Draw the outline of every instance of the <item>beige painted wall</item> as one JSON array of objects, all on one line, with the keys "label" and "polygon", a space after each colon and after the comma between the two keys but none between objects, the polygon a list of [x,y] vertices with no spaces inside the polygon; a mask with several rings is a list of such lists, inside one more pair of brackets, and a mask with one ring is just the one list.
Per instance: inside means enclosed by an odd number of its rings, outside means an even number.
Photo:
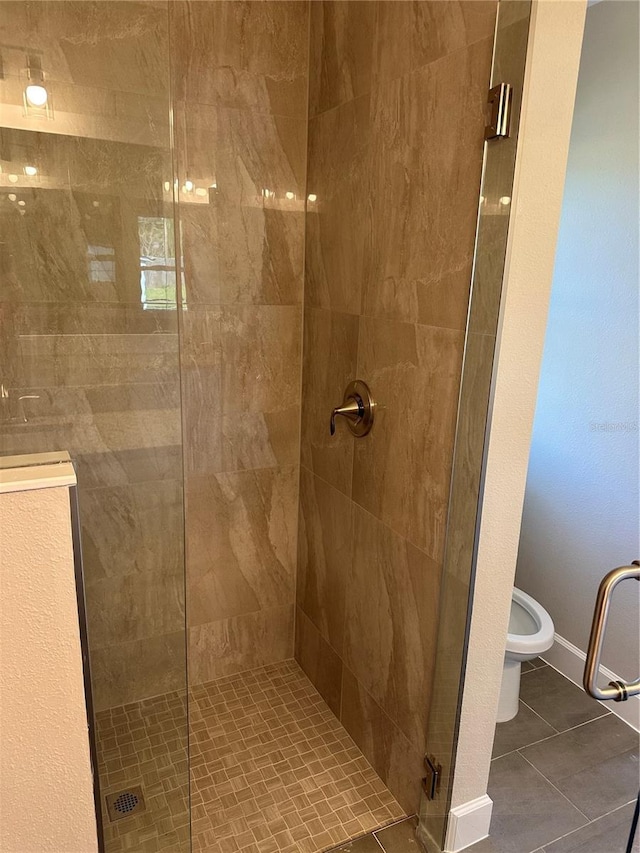
[{"label": "beige painted wall", "polygon": [[75,587],[68,487],[56,487],[0,494],[0,656],[0,850],[4,853],[91,853],[97,850],[97,842]]},{"label": "beige painted wall", "polygon": [[[452,804],[454,808],[486,795],[519,535],[530,442],[544,339],[586,6],[582,0],[540,0],[534,3],[510,235],[505,276],[505,292],[499,344],[494,377],[494,389],[468,661],[463,700]],[[549,109],[549,92],[553,92],[553,109]]]}]

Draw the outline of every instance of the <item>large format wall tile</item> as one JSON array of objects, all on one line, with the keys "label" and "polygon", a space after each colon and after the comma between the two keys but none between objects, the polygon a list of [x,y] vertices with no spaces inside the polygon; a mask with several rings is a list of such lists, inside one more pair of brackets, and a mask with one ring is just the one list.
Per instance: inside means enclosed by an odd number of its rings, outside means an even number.
[{"label": "large format wall tile", "polygon": [[155,572],[133,573],[120,576],[109,576],[93,582],[88,582],[85,588],[87,612],[89,618],[92,650],[120,643],[140,640],[184,630],[185,621],[184,598],[184,573],[167,573],[160,561]]},{"label": "large format wall tile", "polygon": [[340,717],[341,700],[342,660],[336,652],[325,640],[315,626],[299,606],[296,610],[295,629],[295,655],[300,665],[336,716]]},{"label": "large format wall tile", "polygon": [[298,304],[302,298],[306,126],[304,120],[256,112],[182,102],[177,105],[178,177],[181,227],[187,302],[275,304]]},{"label": "large format wall tile", "polygon": [[427,556],[360,508],[354,510],[353,553],[347,585],[347,605],[345,621],[345,663],[418,750],[424,748],[426,726],[435,653],[440,567]]},{"label": "large format wall tile", "polygon": [[419,0],[398,3],[393,0],[384,0],[378,4],[378,13],[376,37],[376,71],[378,80],[391,79],[408,73],[441,57],[466,47],[480,40],[492,37],[495,25],[497,0]]},{"label": "large format wall tile", "polygon": [[299,196],[304,193],[306,123],[303,119],[273,114],[265,114],[252,110],[178,102],[178,134],[180,165],[184,172],[182,176],[196,182],[200,177],[216,183],[217,197],[235,203],[253,201],[256,194],[261,197],[263,187],[281,193],[291,189]]},{"label": "large format wall tile", "polygon": [[[302,251],[304,240],[304,215],[301,209],[302,201],[284,202],[277,208],[262,204],[262,190],[258,189],[255,203],[230,202],[212,190],[207,204],[180,204],[180,213],[187,303],[235,303],[298,304],[302,297]],[[292,191],[289,185],[280,194]]]},{"label": "large format wall tile", "polygon": [[[82,528],[84,569],[88,586],[103,578],[139,573],[179,575],[183,572],[182,535],[182,485],[175,481],[141,483],[126,486],[84,490],[80,484],[80,512]],[[110,606],[106,600],[102,606]]]},{"label": "large format wall tile", "polygon": [[105,486],[121,486],[134,483],[170,480],[180,480],[182,476],[182,447],[178,444],[107,452],[87,453],[75,459],[78,481],[82,488],[97,488]]},{"label": "large format wall tile", "polygon": [[[123,461],[123,453],[174,447],[180,444],[180,429],[176,387],[137,385],[132,391],[125,385],[121,389],[102,386],[90,388],[71,388],[57,387],[13,390],[10,400],[19,393],[34,397],[17,402],[14,398],[12,404],[17,404],[16,420],[5,422],[0,428],[3,453],[10,454],[45,452],[56,450],[68,450],[74,460],[81,459],[88,454],[100,454],[106,462],[118,454]],[[135,403],[139,398],[147,396],[146,391],[156,397],[156,405],[135,409]],[[105,396],[111,398],[107,408],[97,408]],[[175,408],[162,408],[173,404],[169,398],[175,394]]]},{"label": "large format wall tile", "polygon": [[[3,211],[3,299],[24,302],[115,302],[140,304],[142,296],[141,278],[142,234],[151,222],[171,221],[172,213],[164,199],[163,182],[172,170],[168,150],[154,146],[51,134],[34,134],[28,131],[3,128],[0,132],[4,172],[13,173],[14,200],[5,194],[0,201]],[[25,165],[31,165],[38,170],[35,176],[24,176]]]},{"label": "large format wall tile", "polygon": [[376,9],[379,4],[370,0],[358,2],[344,2],[340,0],[325,0],[325,2],[311,2],[310,7],[311,18],[310,29],[310,66],[314,71],[309,80],[309,116],[311,117],[369,92],[371,87],[375,39]]},{"label": "large format wall tile", "polygon": [[342,403],[344,391],[348,383],[356,377],[356,371],[359,321],[356,316],[320,309],[314,309],[307,306],[305,310],[304,333],[304,355],[302,381],[301,464],[350,497],[351,488],[353,449],[353,437],[341,423],[334,436],[330,435],[329,425],[331,410]]},{"label": "large format wall tile", "polygon": [[368,276],[372,250],[370,216],[373,186],[371,182],[369,96],[363,95],[309,121],[308,166],[308,192],[317,199],[308,205],[306,224],[305,299],[307,305],[356,314],[360,314],[362,285]]},{"label": "large format wall tile", "polygon": [[[87,86],[110,93],[136,93],[151,97],[169,97],[167,6],[165,2],[130,3],[114,0],[104,3],[86,3],[81,0],[52,4],[46,2],[26,3],[20,1],[4,3],[0,26],[0,41],[4,44],[19,44],[43,56],[47,77],[57,85],[63,83]],[[15,73],[15,61],[23,68],[24,52],[11,51],[11,60],[4,62],[6,71]],[[83,102],[81,112],[91,114],[92,104]],[[62,110],[63,102],[55,105]]]},{"label": "large format wall tile", "polygon": [[223,412],[220,424],[222,435],[222,470],[229,471],[264,468],[279,466],[297,465],[299,460],[300,409],[298,401],[290,405],[266,411],[243,412],[241,416],[235,411]]},{"label": "large format wall tile", "polygon": [[293,640],[300,420],[307,109],[308,5],[302,2],[194,2],[178,0],[169,7],[173,41],[172,68],[175,103],[178,214],[186,299],[182,330],[182,363],[185,454],[188,500],[186,513],[188,564],[187,612],[191,631],[191,674],[195,683],[290,656]]},{"label": "large format wall tile", "polygon": [[218,474],[188,479],[186,508],[188,603],[188,625],[194,626],[262,609],[292,604],[294,596],[298,477],[297,467],[269,469]]},{"label": "large format wall tile", "polygon": [[[144,199],[145,215],[160,215],[165,201],[164,178],[170,175],[172,166],[170,150],[163,146],[140,145],[140,140],[132,138],[131,142],[126,142],[80,137],[70,137],[65,144],[70,186],[80,200],[85,193],[105,194],[107,202],[114,197],[137,202],[137,206],[142,207],[140,203]],[[102,210],[102,201],[98,195],[98,206],[90,205],[94,208],[93,215],[98,216]],[[126,233],[122,236],[138,239],[135,233]],[[52,142],[57,148],[61,145],[57,140]],[[166,133],[168,138],[169,128],[167,124]]]},{"label": "large format wall tile", "polygon": [[187,473],[200,475],[214,472],[269,467],[275,464],[297,464],[299,450],[300,308],[295,306],[261,306],[216,307],[196,306],[185,313],[182,340],[183,411],[185,442],[185,461]]},{"label": "large format wall tile", "polygon": [[298,535],[298,563],[297,596],[298,605],[315,626],[322,636],[338,653],[342,654],[343,642],[346,584],[352,557],[352,534],[351,501],[344,495],[302,467],[300,482],[300,517]]},{"label": "large format wall tile", "polygon": [[32,388],[54,385],[71,386],[119,386],[143,383],[159,383],[175,381],[176,375],[177,333],[142,334],[86,333],[58,336],[30,334],[15,338],[11,368],[13,381],[20,386]]},{"label": "large format wall tile", "polygon": [[[409,812],[417,808],[435,655],[441,565],[443,555],[465,326],[467,318],[496,7],[495,0],[336,3],[318,1],[311,8],[308,165],[305,276],[301,481],[296,654],[312,679],[338,704],[334,675],[342,667],[341,720],[394,793]],[[347,382],[357,377],[367,381],[377,405],[375,425],[367,437],[355,441],[342,422],[332,439],[325,428],[328,414],[340,401]],[[346,559],[340,546],[346,531],[353,541],[346,580],[337,567]],[[345,595],[344,636],[335,627],[343,591]]]},{"label": "large format wall tile", "polygon": [[411,744],[391,719],[345,666],[343,670],[341,722],[392,793],[408,814],[417,814],[421,790],[420,781],[424,773],[422,760],[424,752]]},{"label": "large format wall tile", "polygon": [[222,104],[306,118],[307,104],[308,5],[304,2],[283,2],[279,0],[258,3],[239,0],[228,2],[201,2],[197,0],[179,0],[170,4],[174,39],[176,98],[206,104]]},{"label": "large format wall tile", "polygon": [[182,629],[174,633],[121,643],[117,643],[91,650],[92,679],[94,706],[97,711],[155,696],[175,690],[185,690],[186,652],[185,631]]},{"label": "large format wall tile", "polygon": [[355,445],[353,488],[353,499],[440,563],[443,550],[455,423],[464,334],[450,330],[361,317],[357,372],[368,384],[378,404],[375,426],[369,436]]},{"label": "large format wall tile", "polygon": [[222,404],[222,369],[221,314],[219,307],[196,306],[184,313],[181,338],[182,417],[183,421],[185,474],[202,474],[222,469],[222,443],[221,426]]},{"label": "large format wall tile", "polygon": [[283,605],[189,628],[189,679],[191,684],[197,684],[292,657],[293,651],[293,605]]},{"label": "large format wall tile", "polygon": [[159,334],[174,335],[174,352],[177,352],[177,312],[163,310],[159,311],[141,310],[140,304],[94,303],[75,304],[55,303],[0,303],[3,334],[1,340],[3,344],[7,342],[7,335],[61,336],[73,336],[122,335],[129,334],[148,335]]},{"label": "large format wall tile", "polygon": [[363,306],[366,314],[463,330],[466,320],[479,193],[491,52],[489,43],[483,42],[441,59],[403,77],[380,86],[372,96],[373,124],[373,227],[371,273],[365,284]]},{"label": "large format wall tile", "polygon": [[246,413],[283,411],[299,405],[300,394],[301,340],[301,308],[295,306],[249,306],[226,307],[221,311],[222,383],[223,409],[228,414],[234,413],[239,419]]},{"label": "large format wall tile", "polygon": [[[7,301],[45,302],[50,301],[90,300],[91,296],[86,271],[86,247],[82,240],[82,223],[78,221],[77,214],[69,188],[50,190],[46,194],[29,191],[29,219],[20,215],[18,210],[5,203],[8,215],[3,217],[3,237],[12,248],[10,254],[3,245],[2,257],[3,277],[2,298]],[[113,290],[107,286],[107,296],[112,298]]]}]

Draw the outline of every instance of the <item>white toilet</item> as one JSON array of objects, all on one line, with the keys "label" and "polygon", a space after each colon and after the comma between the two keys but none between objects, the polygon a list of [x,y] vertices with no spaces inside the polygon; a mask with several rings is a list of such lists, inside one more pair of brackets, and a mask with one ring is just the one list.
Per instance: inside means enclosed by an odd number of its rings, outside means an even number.
[{"label": "white toilet", "polygon": [[531,660],[551,648],[554,641],[554,625],[550,615],[537,601],[524,592],[514,587],[512,596],[511,611],[507,639],[497,722],[505,722],[516,716],[518,709],[520,687],[521,665],[522,661]]}]

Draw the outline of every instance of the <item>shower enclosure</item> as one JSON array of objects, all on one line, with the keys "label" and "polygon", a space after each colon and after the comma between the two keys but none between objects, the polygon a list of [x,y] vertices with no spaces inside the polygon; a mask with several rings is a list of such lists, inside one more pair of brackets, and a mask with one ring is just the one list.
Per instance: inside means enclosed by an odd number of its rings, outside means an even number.
[{"label": "shower enclosure", "polygon": [[[93,709],[91,733],[101,808],[100,844],[107,853],[126,851],[322,851],[420,812],[422,836],[442,845],[464,652],[476,511],[506,237],[530,4],[516,0],[386,2],[157,0],[53,2],[0,3],[0,452],[12,454],[67,450],[76,464]],[[332,435],[328,421],[352,381],[365,381],[376,403],[373,429],[356,438],[341,417]],[[489,91],[502,81],[511,84],[511,138],[485,140]],[[423,793],[426,752],[444,766],[428,800]]]}]

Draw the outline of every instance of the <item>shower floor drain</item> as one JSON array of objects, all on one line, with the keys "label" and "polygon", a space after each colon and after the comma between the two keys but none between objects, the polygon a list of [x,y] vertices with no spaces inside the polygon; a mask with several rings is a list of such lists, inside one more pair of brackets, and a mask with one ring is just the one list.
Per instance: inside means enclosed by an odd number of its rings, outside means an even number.
[{"label": "shower floor drain", "polygon": [[141,786],[133,786],[122,791],[106,795],[106,802],[108,814],[111,821],[115,821],[133,815],[138,814],[146,810],[146,807]]}]

